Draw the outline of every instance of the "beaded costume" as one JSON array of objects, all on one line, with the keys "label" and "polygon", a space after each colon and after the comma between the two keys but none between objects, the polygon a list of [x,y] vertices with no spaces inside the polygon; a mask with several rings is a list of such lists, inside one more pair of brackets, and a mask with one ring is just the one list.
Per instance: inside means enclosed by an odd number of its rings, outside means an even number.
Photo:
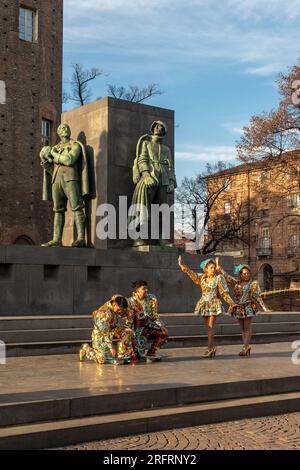
[{"label": "beaded costume", "polygon": [[[94,328],[92,334],[92,348],[87,345],[82,346],[81,355],[82,361],[84,357],[100,364],[112,361],[114,357],[130,359],[135,357],[133,345],[134,341],[134,332],[125,323],[121,316],[113,312],[111,302],[107,302],[106,304],[93,313]],[[115,339],[118,343],[118,349],[116,354],[113,343]]]},{"label": "beaded costume", "polygon": [[222,299],[232,307],[234,303],[229,294],[229,290],[223,275],[219,274],[212,279],[208,279],[206,274],[198,274],[191,270],[187,266],[183,265],[181,270],[191,278],[193,282],[201,288],[202,292],[202,296],[198,302],[195,309],[195,314],[203,317],[218,316],[223,314]]},{"label": "beaded costume", "polygon": [[[242,283],[237,279],[231,276],[227,273],[220,267],[219,270],[226,280],[229,286],[232,287],[238,306],[237,306],[230,310],[231,315],[239,319],[251,318],[256,317],[259,311],[267,312],[268,310],[263,300],[261,295],[261,291],[257,280],[250,281],[246,284]],[[242,265],[237,267],[237,273],[239,273],[242,269],[247,268],[250,272],[250,267],[246,265]]]},{"label": "beaded costume", "polygon": [[148,356],[155,355],[157,350],[167,343],[168,339],[168,332],[160,318],[158,312],[158,303],[157,299],[154,295],[149,294],[142,300],[134,293],[132,297],[128,299],[129,301],[129,307],[131,311],[130,319],[128,324],[135,332],[137,354],[141,357],[145,355],[147,340],[153,342],[148,352]]}]

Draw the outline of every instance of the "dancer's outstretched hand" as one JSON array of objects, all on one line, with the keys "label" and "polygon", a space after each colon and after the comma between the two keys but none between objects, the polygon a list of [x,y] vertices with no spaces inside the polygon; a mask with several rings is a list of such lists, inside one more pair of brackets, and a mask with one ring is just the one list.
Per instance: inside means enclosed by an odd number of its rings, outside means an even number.
[{"label": "dancer's outstretched hand", "polygon": [[183,257],[181,256],[179,256],[178,260],[178,264],[180,267],[181,269],[183,266]]}]

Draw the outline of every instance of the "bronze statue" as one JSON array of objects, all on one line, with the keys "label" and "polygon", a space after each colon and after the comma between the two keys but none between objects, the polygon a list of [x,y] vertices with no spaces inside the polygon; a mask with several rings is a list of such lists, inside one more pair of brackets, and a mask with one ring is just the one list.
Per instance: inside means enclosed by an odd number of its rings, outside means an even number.
[{"label": "bronze statue", "polygon": [[53,240],[41,246],[50,247],[58,247],[62,246],[62,240],[68,201],[73,212],[77,231],[77,240],[73,243],[73,247],[81,248],[86,247],[86,221],[84,197],[90,194],[87,156],[84,145],[78,141],[72,140],[70,127],[66,124],[61,124],[57,132],[61,140],[55,147],[44,147],[40,154],[41,160],[41,164],[44,169],[43,200],[53,202],[55,216],[54,219],[54,225]]},{"label": "bronze statue", "polygon": [[[141,226],[150,222],[150,209],[152,204],[158,204],[160,205],[168,203],[168,194],[174,193],[177,186],[175,171],[172,162],[171,151],[169,147],[163,143],[164,139],[168,132],[167,125],[161,121],[155,121],[151,127],[151,135],[145,135],[141,137],[137,145],[137,150],[133,170],[133,181],[136,186],[132,202],[132,206],[139,207],[140,211],[131,212],[130,217],[130,221],[137,219],[137,225]],[[163,247],[169,244],[168,240],[165,240],[160,227],[160,237],[159,244]],[[146,246],[146,241],[140,238],[133,243],[135,247]],[[142,209],[147,207],[147,211]]]}]

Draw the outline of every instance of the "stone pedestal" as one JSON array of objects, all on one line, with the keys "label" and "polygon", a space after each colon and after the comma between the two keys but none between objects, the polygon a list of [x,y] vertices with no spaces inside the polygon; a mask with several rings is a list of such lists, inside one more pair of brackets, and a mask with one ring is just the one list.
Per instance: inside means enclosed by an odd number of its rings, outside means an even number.
[{"label": "stone pedestal", "polygon": [[[201,295],[201,290],[178,268],[178,254],[162,252],[140,253],[129,250],[106,250],[59,248],[48,248],[13,246],[0,246],[0,316],[73,315],[80,315],[89,314],[116,293],[130,296],[132,282],[141,279],[148,281],[151,292],[155,293],[159,299],[160,311],[166,313],[185,313],[193,311],[196,303]],[[185,255],[184,260],[191,268],[200,272],[199,266],[203,258],[196,255]],[[233,273],[233,258],[222,258],[222,265],[228,272]]]},{"label": "stone pedestal", "polygon": [[168,246],[162,247],[158,245],[143,245],[145,246],[133,247],[133,250],[142,253],[154,253],[152,252],[159,253],[179,253],[179,249],[175,246]]},{"label": "stone pedestal", "polygon": [[[132,247],[132,241],[127,239],[126,234],[123,238],[119,236],[119,213],[117,209],[117,240],[99,240],[96,235],[96,227],[99,220],[96,215],[97,207],[101,204],[111,204],[118,209],[120,196],[127,196],[127,203],[122,210],[124,214],[131,203],[134,190],[134,185],[132,181],[132,170],[136,152],[136,146],[139,138],[143,135],[149,133],[151,124],[158,119],[165,121],[169,129],[169,133],[166,139],[166,144],[171,148],[174,159],[174,112],[170,110],[109,98],[105,98],[66,113],[62,114],[62,122],[67,123],[71,126],[72,138],[80,140],[86,147],[90,165],[92,197],[87,203],[88,227],[88,244],[97,249],[126,248]],[[64,246],[71,246],[74,236],[74,227],[72,214],[68,212],[64,237]],[[175,196],[171,195],[168,202],[173,205]]]}]

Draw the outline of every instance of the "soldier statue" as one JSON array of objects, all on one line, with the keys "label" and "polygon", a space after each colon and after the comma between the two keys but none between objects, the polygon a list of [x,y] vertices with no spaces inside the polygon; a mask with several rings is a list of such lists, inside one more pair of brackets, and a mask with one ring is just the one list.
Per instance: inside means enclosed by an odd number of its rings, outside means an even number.
[{"label": "soldier statue", "polygon": [[[137,145],[136,157],[133,169],[133,181],[136,186],[131,207],[129,220],[130,224],[135,220],[135,226],[141,228],[144,224],[148,225],[151,220],[150,215],[152,203],[160,205],[168,203],[168,195],[174,193],[177,185],[174,167],[172,163],[171,151],[169,147],[163,143],[164,139],[168,132],[167,125],[161,121],[155,121],[151,127],[151,135],[145,135],[141,137]],[[166,240],[160,224],[159,231],[159,243],[162,248],[170,245],[168,240]],[[147,242],[139,237],[134,243],[135,247],[146,246]]]},{"label": "soldier statue", "polygon": [[69,125],[65,124],[61,124],[58,129],[57,133],[61,140],[55,147],[44,147],[40,154],[41,164],[44,169],[43,196],[43,200],[53,202],[54,210],[54,223],[53,240],[41,246],[48,247],[61,247],[65,222],[65,216],[68,201],[74,216],[77,233],[77,240],[73,243],[72,247],[82,248],[86,247],[86,221],[84,197],[89,195],[89,184],[88,165],[86,151],[84,145],[80,142],[71,139],[71,131]]}]

